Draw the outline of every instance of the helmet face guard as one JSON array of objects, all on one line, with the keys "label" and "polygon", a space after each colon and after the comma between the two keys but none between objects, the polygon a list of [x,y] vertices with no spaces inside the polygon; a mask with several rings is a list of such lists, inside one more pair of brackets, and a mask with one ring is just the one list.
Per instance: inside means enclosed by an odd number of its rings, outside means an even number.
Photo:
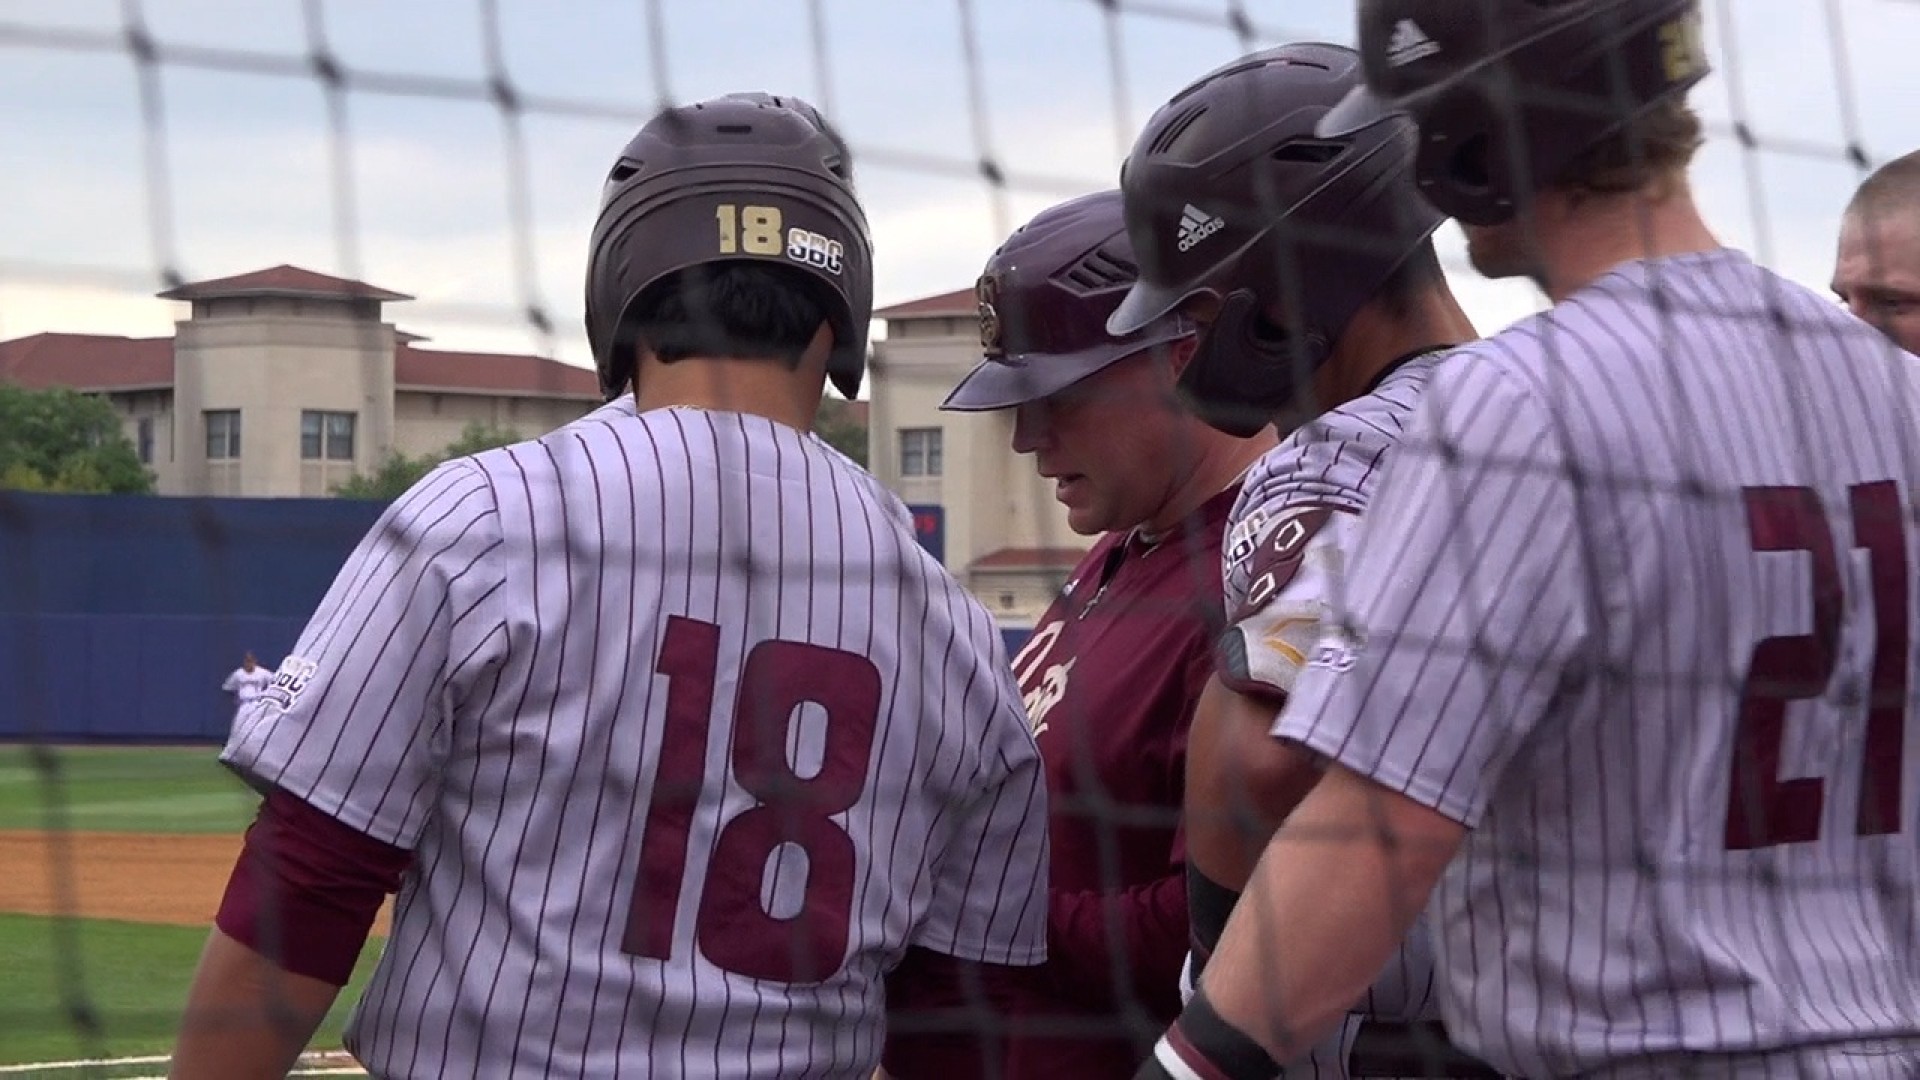
[{"label": "helmet face guard", "polygon": [[1682,95],[1711,71],[1703,51],[1697,0],[1569,0],[1548,6],[1524,0],[1361,0],[1359,37],[1367,83],[1324,117],[1316,130],[1330,137],[1402,113],[1418,126],[1420,143],[1415,167],[1421,192],[1436,208],[1469,224],[1491,226],[1510,220],[1535,192],[1554,183],[1579,155],[1660,103]]},{"label": "helmet face guard", "polygon": [[1353,316],[1406,260],[1422,248],[1444,218],[1419,196],[1413,184],[1414,127],[1405,117],[1384,112],[1371,123],[1324,138],[1316,131],[1322,118],[1361,84],[1359,54],[1337,45],[1297,44],[1257,52],[1212,72],[1181,92],[1150,120],[1121,171],[1129,235],[1140,254],[1141,278],[1108,325],[1117,333],[1204,296],[1219,302],[1219,315],[1184,374],[1182,382],[1197,412],[1230,434],[1252,434],[1288,405],[1327,358]]},{"label": "helmet face guard", "polygon": [[1192,337],[1193,327],[1178,316],[1164,316],[1120,337],[1108,333],[1108,318],[1136,279],[1137,271],[1124,227],[1120,193],[1111,190],[1080,197],[1048,209],[1014,232],[990,258],[975,287],[983,360],[948,395],[941,408],[954,411],[1001,410],[1049,397],[1129,356]]},{"label": "helmet face guard", "polygon": [[668,110],[653,118],[631,141],[609,175],[591,242],[586,289],[586,324],[605,396],[621,394],[633,377],[636,303],[649,288],[684,270],[738,261],[761,261],[790,268],[830,296],[828,324],[835,340],[826,365],[834,386],[851,399],[857,392],[864,372],[872,301],[871,243],[864,213],[853,192],[846,147],[813,107],[798,99],[744,93]]}]

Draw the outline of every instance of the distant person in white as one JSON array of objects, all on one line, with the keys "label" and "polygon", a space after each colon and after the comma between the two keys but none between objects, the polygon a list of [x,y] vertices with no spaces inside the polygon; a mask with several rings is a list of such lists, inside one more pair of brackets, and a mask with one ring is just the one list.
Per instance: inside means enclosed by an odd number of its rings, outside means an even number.
[{"label": "distant person in white", "polygon": [[644,126],[609,170],[588,256],[587,327],[607,405],[541,438],[447,462],[395,501],[349,559],[271,687],[247,710],[222,759],[268,794],[232,876],[192,989],[173,1067],[178,1078],[283,1077],[352,972],[384,895],[397,889],[392,929],[344,1034],[345,1047],[376,1077],[799,1077],[869,1080],[879,1063],[892,1000],[939,956],[1001,968],[1044,961],[1049,851],[1043,765],[995,622],[915,539],[910,513],[870,475],[811,432],[828,381],[850,398],[861,384],[871,306],[872,252],[845,145],[807,103],[752,93],[670,108]]},{"label": "distant person in white", "polygon": [[250,650],[244,654],[240,667],[227,676],[221,687],[222,691],[232,696],[235,706],[235,724],[246,706],[256,698],[266,686],[272,683],[275,675],[272,671],[259,665],[254,654]]},{"label": "distant person in white", "polygon": [[1256,1076],[1312,1045],[1352,1007],[1423,908],[1433,928],[1441,1012],[1451,1038],[1505,1075],[1527,1077],[1910,1080],[1920,1074],[1920,688],[1912,624],[1919,589],[1920,367],[1841,307],[1719,243],[1694,205],[1687,174],[1702,128],[1683,95],[1707,70],[1697,6],[1686,0],[1361,0],[1359,38],[1369,81],[1315,129],[1328,140],[1389,112],[1407,112],[1419,127],[1421,190],[1465,227],[1472,264],[1488,277],[1530,277],[1554,306],[1439,362],[1360,525],[1348,574],[1275,731],[1333,763],[1266,850],[1188,1009],[1158,1046],[1149,1076]]}]

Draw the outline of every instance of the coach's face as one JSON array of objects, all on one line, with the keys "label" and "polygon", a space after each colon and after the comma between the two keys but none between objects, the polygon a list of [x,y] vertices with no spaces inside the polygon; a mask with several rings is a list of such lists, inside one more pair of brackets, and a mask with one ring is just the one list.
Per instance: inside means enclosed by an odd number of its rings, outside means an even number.
[{"label": "coach's face", "polygon": [[1172,497],[1179,462],[1192,455],[1192,447],[1181,448],[1187,419],[1175,391],[1178,358],[1165,353],[1143,352],[1122,359],[1055,394],[1016,408],[1012,446],[1016,453],[1032,454],[1038,474],[1054,482],[1054,495],[1067,509],[1069,526],[1078,534],[1091,535],[1131,528],[1150,520]]},{"label": "coach's face", "polygon": [[1920,354],[1920,215],[1848,213],[1844,216],[1832,288],[1841,301],[1858,317],[1878,327],[1906,351]]}]

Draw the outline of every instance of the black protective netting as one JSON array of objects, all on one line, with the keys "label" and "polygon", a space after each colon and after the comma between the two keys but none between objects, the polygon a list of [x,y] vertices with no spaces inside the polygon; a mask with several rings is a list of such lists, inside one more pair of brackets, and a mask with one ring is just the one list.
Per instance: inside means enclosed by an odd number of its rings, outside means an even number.
[{"label": "black protective netting", "polygon": [[[0,324],[0,488],[0,1078],[164,1073],[192,966],[256,798],[212,762],[233,712],[219,685],[247,650],[273,669],[381,503],[267,503],[251,496],[319,496],[397,453],[420,457],[475,425],[530,438],[595,406],[579,291],[600,184],[619,147],[658,108],[740,90],[806,96],[841,128],[874,232],[878,307],[966,289],[1001,239],[1046,206],[1112,184],[1141,124],[1182,85],[1241,53],[1293,40],[1352,41],[1350,4],[1272,0],[659,0],[557,5],[526,0],[231,2],[0,2]],[[1844,201],[1867,170],[1920,142],[1907,112],[1920,11],[1903,0],[1720,0],[1706,6],[1714,75],[1694,96],[1708,135],[1694,179],[1702,209],[1727,239],[1797,280],[1823,288]],[[909,504],[953,572],[1002,622],[1015,655],[1093,537],[1074,534],[1006,421],[935,409],[975,354],[972,298],[949,299],[877,327],[865,409],[831,411],[832,422],[866,425],[865,462]],[[1179,807],[1129,805],[1103,787],[1099,718],[1077,712],[1065,660],[1040,648],[1017,665],[1028,697],[1063,694],[1054,723],[1086,732],[1089,769],[1053,808],[1083,821],[1096,849],[1073,856],[1131,888],[1127,844],[1164,843]],[[314,376],[286,370],[287,359],[342,300],[388,309],[356,324],[364,356],[408,355],[411,370],[357,375],[376,394],[412,393],[419,417],[306,404]],[[1089,961],[1110,980],[1107,1005],[1001,1016],[957,1013],[960,1026],[1147,1040],[1165,1025],[1135,995],[1135,961],[1119,953]],[[1540,307],[1530,286],[1479,280],[1451,225],[1439,237],[1442,262],[1482,334]],[[106,467],[61,465],[119,431],[158,480],[158,494],[68,496]],[[61,386],[111,402],[116,414],[88,434],[46,417],[25,396]],[[256,297],[320,306],[284,309],[289,334],[264,345],[216,323]],[[215,382],[261,378],[245,430]],[[303,448],[280,475],[249,459],[297,429]],[[1217,566],[1206,565],[1184,605],[1217,598]],[[193,374],[173,362],[187,346],[224,359]],[[1463,462],[1465,484],[1526,462]],[[263,272],[251,288],[225,294],[205,284]],[[312,1045],[337,1051],[341,1010]],[[1142,602],[1130,616],[1149,621],[1180,613]],[[316,1057],[307,1076],[351,1065]]]}]

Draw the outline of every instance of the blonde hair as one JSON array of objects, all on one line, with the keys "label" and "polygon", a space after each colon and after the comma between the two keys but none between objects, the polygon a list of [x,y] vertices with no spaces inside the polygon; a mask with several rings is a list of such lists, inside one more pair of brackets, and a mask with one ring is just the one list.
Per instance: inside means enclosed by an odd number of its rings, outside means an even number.
[{"label": "blonde hair", "polygon": [[1615,195],[1638,191],[1664,182],[1684,172],[1705,140],[1699,115],[1683,99],[1677,98],[1659,103],[1574,158],[1552,185],[1584,194]]}]

